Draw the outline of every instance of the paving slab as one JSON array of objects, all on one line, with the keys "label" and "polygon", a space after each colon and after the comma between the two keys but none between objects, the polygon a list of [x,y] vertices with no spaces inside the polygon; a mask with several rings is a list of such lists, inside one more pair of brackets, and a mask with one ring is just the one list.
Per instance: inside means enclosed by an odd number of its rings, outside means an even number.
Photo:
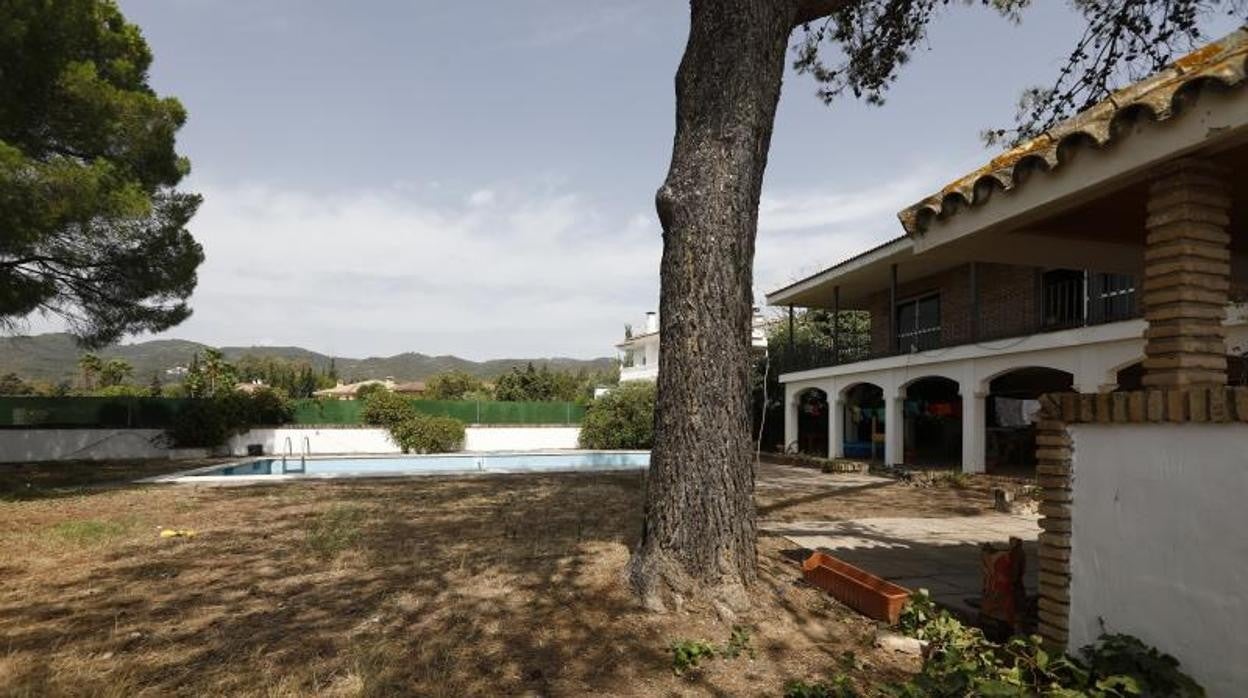
[{"label": "paving slab", "polygon": [[1028,563],[1025,583],[1030,593],[1034,593],[1038,583],[1036,544],[1040,530],[1037,516],[990,513],[978,516],[938,518],[885,517],[832,521],[760,522],[760,530],[786,538],[799,548],[823,551],[909,589],[927,588],[936,602],[963,614],[974,615],[975,609],[968,601],[981,597],[980,546],[985,543],[1006,543],[1010,537],[1022,538]]}]

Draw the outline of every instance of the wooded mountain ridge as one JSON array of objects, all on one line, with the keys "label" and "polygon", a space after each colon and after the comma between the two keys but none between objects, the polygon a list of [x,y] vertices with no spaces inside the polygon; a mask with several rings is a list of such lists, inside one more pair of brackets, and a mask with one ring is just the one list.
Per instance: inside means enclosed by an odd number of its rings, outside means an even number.
[{"label": "wooded mountain ridge", "polygon": [[[585,360],[564,357],[493,359],[479,362],[448,355],[432,356],[414,352],[405,352],[394,356],[361,358],[331,357],[338,376],[347,381],[390,378],[400,381],[422,380],[438,373],[455,370],[485,379],[493,378],[515,367],[523,367],[529,363],[558,371],[605,371],[615,369],[616,359],[605,357]],[[32,336],[0,337],[0,375],[11,372],[28,381],[71,381],[80,373],[76,362],[84,352],[68,333],[50,333]],[[180,366],[186,368],[194,354],[203,352],[209,346],[195,342],[173,339],[161,339],[107,347],[93,353],[104,359],[119,358],[132,364],[134,380],[143,383],[155,373],[164,381],[175,382],[178,378],[165,372]],[[272,357],[310,364],[319,374],[329,369],[331,356],[298,347],[252,346],[248,347],[220,347],[227,361],[236,361],[244,356]]]}]

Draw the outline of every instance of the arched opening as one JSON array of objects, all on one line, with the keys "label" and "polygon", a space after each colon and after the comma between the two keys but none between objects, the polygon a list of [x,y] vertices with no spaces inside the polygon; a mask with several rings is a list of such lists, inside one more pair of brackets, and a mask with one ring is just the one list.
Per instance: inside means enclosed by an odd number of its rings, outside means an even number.
[{"label": "arched opening", "polygon": [[905,463],[910,465],[940,467],[952,466],[956,467],[961,464],[962,422],[962,405],[957,382],[943,377],[924,377],[907,384],[903,408],[904,424],[903,442]]},{"label": "arched opening", "polygon": [[[1143,379],[1144,373],[1143,360],[1131,364],[1116,372],[1116,391],[1135,391],[1144,389]],[[1248,387],[1248,356],[1236,355],[1227,355],[1227,385],[1233,387]]]},{"label": "arched opening", "polygon": [[846,458],[882,460],[884,455],[885,405],[883,389],[879,386],[868,383],[861,383],[851,387],[843,392],[843,451]]},{"label": "arched opening", "polygon": [[985,442],[985,465],[989,472],[997,473],[1022,470],[1034,471],[1036,450],[1034,416],[1039,409],[1039,397],[1045,394],[1073,391],[1074,376],[1065,371],[1044,367],[1026,367],[1009,371],[999,375],[990,381],[985,408],[986,427]]},{"label": "arched opening", "polygon": [[804,454],[825,457],[829,455],[828,442],[828,402],[827,395],[823,390],[811,388],[801,392],[798,396],[798,451]]}]

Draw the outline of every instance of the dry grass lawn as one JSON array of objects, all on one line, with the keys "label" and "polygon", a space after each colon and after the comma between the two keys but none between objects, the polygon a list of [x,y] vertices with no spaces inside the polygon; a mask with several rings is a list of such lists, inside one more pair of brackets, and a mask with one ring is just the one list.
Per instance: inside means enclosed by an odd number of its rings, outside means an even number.
[{"label": "dry grass lawn", "polygon": [[[63,470],[68,482],[43,474],[37,486],[25,487],[36,467],[0,469],[0,695],[30,695],[344,695],[778,695],[786,679],[828,676],[846,666],[845,653],[853,652],[852,678],[863,687],[916,670],[915,661],[872,648],[873,624],[800,582],[800,570],[780,538],[760,541],[761,578],[752,611],[736,621],[749,629],[751,650],[734,659],[712,659],[682,677],[673,674],[669,645],[684,638],[726,643],[733,629],[704,607],[658,616],[640,610],[621,584],[622,570],[638,531],[642,490],[641,474],[573,474],[298,483],[241,487],[171,486],[92,487],[90,468]],[[933,498],[932,491],[891,485],[853,493],[815,493],[759,501],[763,513],[823,518],[856,515],[889,499],[888,513],[898,512],[898,496],[930,510],[986,509],[987,495],[975,489]],[[193,538],[160,538],[160,527],[193,529]]]}]

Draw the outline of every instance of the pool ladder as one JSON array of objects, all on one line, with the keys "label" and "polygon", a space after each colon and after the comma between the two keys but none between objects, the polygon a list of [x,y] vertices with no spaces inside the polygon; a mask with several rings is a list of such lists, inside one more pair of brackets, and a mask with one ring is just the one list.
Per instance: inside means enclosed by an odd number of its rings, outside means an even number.
[{"label": "pool ladder", "polygon": [[306,434],[301,442],[300,468],[297,470],[289,469],[287,463],[289,457],[293,457],[293,446],[290,436],[285,437],[284,450],[282,457],[282,473],[285,474],[291,472],[306,473],[306,462],[307,458],[310,454],[310,438]]}]

